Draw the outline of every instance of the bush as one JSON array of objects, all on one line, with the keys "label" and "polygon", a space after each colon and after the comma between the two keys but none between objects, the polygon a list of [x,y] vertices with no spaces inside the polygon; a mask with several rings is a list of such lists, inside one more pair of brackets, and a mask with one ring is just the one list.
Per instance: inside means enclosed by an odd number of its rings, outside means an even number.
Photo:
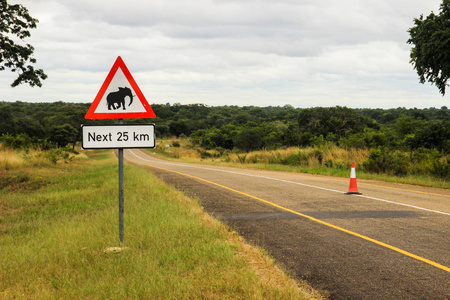
[{"label": "bush", "polygon": [[15,136],[8,134],[3,134],[2,136],[3,146],[8,148],[15,149],[27,149],[31,146],[32,142],[31,138],[25,133],[20,133],[22,134],[18,134]]},{"label": "bush", "polygon": [[245,163],[247,156],[247,154],[242,154],[244,155],[240,156],[236,153],[236,155],[238,158],[241,164],[242,162],[242,164]]},{"label": "bush", "polygon": [[440,160],[436,160],[433,162],[433,166],[431,172],[431,173],[437,177],[448,180],[449,178],[450,180],[450,161],[447,157],[445,158]]},{"label": "bush", "polygon": [[306,155],[300,152],[296,153],[294,153],[289,155],[284,158],[280,158],[280,163],[284,165],[290,165],[297,166],[302,164],[302,161],[307,162],[308,159]]},{"label": "bush", "polygon": [[202,159],[204,159],[212,157],[212,154],[206,151],[207,150],[202,150],[198,149],[197,150],[200,155]]},{"label": "bush", "polygon": [[392,156],[391,165],[391,170],[395,176],[404,176],[408,174],[409,167],[410,163],[407,155],[404,154],[400,152],[395,152],[393,158]]},{"label": "bush", "polygon": [[316,158],[319,162],[319,164],[322,164],[323,158],[323,153],[322,151],[318,149],[314,149],[314,151],[309,154],[309,157],[312,158]]},{"label": "bush", "polygon": [[53,149],[49,151],[46,153],[46,157],[54,164],[55,164],[60,160],[62,159],[66,163],[73,160],[74,156],[70,156],[70,153],[77,154],[79,153],[71,148],[60,148],[58,149]]},{"label": "bush", "polygon": [[369,156],[363,164],[364,169],[369,172],[380,173],[393,174],[399,176],[403,176],[407,174],[409,169],[410,162],[407,155],[397,151],[393,153],[386,147],[379,147],[375,149],[371,149]]},{"label": "bush", "polygon": [[[33,147],[36,149],[45,150],[49,150],[55,148],[56,148],[56,144],[49,141],[45,139],[34,139],[33,142]],[[78,154],[77,152],[76,154]]]}]

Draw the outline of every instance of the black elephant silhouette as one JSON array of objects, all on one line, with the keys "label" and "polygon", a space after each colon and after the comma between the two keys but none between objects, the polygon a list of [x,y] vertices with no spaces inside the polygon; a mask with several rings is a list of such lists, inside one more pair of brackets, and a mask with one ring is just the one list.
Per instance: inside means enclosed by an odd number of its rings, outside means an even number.
[{"label": "black elephant silhouette", "polygon": [[115,110],[120,108],[121,107],[122,107],[124,111],[126,109],[125,102],[125,97],[128,96],[130,97],[130,102],[128,106],[132,104],[133,100],[133,96],[130,88],[126,87],[118,87],[119,91],[112,92],[108,94],[106,98],[107,100],[108,110],[112,110],[111,109]]}]

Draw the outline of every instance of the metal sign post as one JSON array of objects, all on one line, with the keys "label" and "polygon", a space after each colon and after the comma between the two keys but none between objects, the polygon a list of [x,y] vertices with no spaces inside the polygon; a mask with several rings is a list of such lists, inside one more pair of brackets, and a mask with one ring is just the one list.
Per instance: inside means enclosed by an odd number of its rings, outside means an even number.
[{"label": "metal sign post", "polygon": [[[118,156],[119,188],[119,247],[121,247],[123,242],[124,234],[124,180],[123,159],[123,148],[119,148],[118,151]],[[118,119],[118,124],[122,125],[123,123],[123,119]]]}]

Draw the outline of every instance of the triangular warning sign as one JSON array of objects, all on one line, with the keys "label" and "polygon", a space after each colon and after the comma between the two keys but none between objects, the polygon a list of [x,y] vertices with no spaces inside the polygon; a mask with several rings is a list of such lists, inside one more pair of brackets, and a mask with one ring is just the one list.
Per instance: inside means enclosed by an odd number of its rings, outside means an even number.
[{"label": "triangular warning sign", "polygon": [[114,64],[87,113],[84,119],[112,119],[135,118],[155,118],[156,116],[132,76],[125,64],[119,55]]}]

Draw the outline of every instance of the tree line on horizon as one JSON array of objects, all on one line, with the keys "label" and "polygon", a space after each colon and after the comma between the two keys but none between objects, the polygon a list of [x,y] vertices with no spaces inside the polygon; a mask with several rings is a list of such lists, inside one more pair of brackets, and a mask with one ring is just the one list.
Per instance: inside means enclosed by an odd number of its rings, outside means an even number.
[{"label": "tree line on horizon", "polygon": [[[220,148],[247,151],[262,149],[274,149],[291,146],[304,147],[332,143],[344,148],[378,148],[399,149],[407,151],[421,148],[432,149],[448,154],[450,150],[450,111],[447,107],[422,109],[414,108],[401,108],[389,109],[371,108],[357,109],[338,106],[330,107],[295,108],[291,105],[262,107],[250,106],[209,106],[202,104],[167,104],[151,104],[157,117],[153,119],[125,119],[125,124],[154,123],[157,138],[174,137],[191,137],[194,142],[206,149]],[[18,101],[14,102],[0,102],[0,135],[3,139],[20,135],[28,137],[30,143],[53,143],[61,147],[80,140],[79,132],[81,124],[116,124],[117,120],[85,120],[84,117],[91,104],[58,102],[48,103],[29,103]]]}]

